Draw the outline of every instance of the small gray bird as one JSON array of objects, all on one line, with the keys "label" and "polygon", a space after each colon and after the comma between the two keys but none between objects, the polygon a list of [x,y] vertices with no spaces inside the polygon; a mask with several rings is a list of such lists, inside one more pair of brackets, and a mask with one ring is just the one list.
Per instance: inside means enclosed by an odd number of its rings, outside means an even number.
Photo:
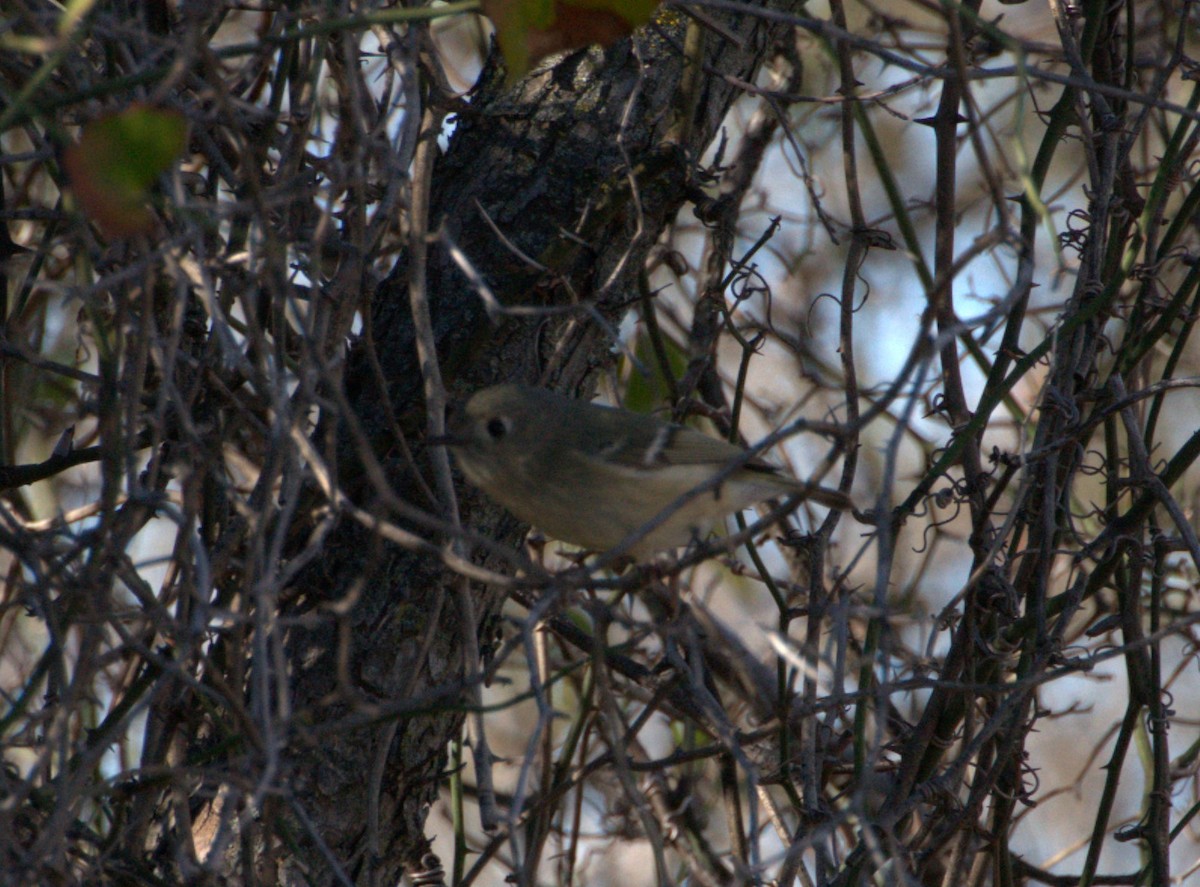
[{"label": "small gray bird", "polygon": [[729,471],[716,486],[695,495],[632,545],[629,553],[640,558],[685,544],[716,521],[767,498],[800,495],[832,508],[846,509],[853,506],[845,494],[783,476],[775,466],[753,458],[730,471],[732,465],[745,458],[745,450],[690,428],[621,409],[575,400],[544,389],[505,384],[478,391],[450,421],[447,434],[429,442],[449,446],[467,479],[518,517],[562,541],[596,551],[609,550],[649,523],[679,497]]}]

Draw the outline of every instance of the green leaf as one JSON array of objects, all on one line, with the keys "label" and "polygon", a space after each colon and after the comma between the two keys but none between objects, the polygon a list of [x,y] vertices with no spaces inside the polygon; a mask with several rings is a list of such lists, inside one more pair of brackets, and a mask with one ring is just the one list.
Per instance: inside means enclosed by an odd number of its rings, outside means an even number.
[{"label": "green leaf", "polygon": [[543,57],[553,53],[595,44],[608,46],[649,21],[659,4],[657,0],[481,0],[483,11],[493,21],[510,80],[518,79]]},{"label": "green leaf", "polygon": [[151,189],[161,174],[168,170],[186,146],[187,126],[182,114],[137,103],[116,114],[98,119],[85,126],[78,143],[69,147],[65,153],[64,163],[80,207],[110,235],[118,237],[147,232],[153,222],[153,217],[145,205]]},{"label": "green leaf", "polygon": [[[664,378],[659,360],[647,331],[639,329],[634,346],[634,353],[646,373],[635,367],[630,368],[628,381],[621,404],[627,409],[637,412],[652,412],[662,407],[670,395],[670,388]],[[678,342],[664,335],[662,344],[673,375],[676,380],[680,379],[686,371],[688,360],[687,352]]]}]

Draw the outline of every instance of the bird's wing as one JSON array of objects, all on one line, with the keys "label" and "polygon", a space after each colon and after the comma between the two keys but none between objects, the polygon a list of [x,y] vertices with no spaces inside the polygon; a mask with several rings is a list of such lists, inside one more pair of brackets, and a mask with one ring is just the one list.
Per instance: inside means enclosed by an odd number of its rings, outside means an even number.
[{"label": "bird's wing", "polygon": [[[619,432],[604,439],[595,441],[594,455],[623,467],[646,469],[670,465],[712,465],[714,470],[743,456],[744,451],[739,447],[714,438],[688,427],[660,422],[645,416],[646,421],[633,424],[625,422]],[[758,467],[762,464],[752,459],[751,467]]]}]

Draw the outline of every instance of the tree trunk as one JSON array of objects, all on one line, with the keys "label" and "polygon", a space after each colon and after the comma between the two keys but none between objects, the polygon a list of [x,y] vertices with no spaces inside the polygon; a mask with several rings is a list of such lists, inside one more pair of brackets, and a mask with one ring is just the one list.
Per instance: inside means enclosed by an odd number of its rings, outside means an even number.
[{"label": "tree trunk", "polygon": [[[554,351],[555,388],[581,392],[611,347],[610,331],[637,296],[637,278],[660,233],[687,200],[690,171],[740,92],[730,80],[750,81],[775,40],[788,39],[792,28],[746,15],[713,15],[739,42],[704,32],[704,76],[695,79],[693,100],[680,100],[685,19],[671,11],[640,35],[609,50],[579,52],[507,89],[498,75],[486,74],[470,105],[457,111],[457,129],[434,171],[429,231],[448,235],[429,247],[427,289],[440,362],[449,386],[461,393],[503,379],[535,380]],[[447,744],[462,732],[461,685],[478,663],[468,662],[453,578],[435,558],[386,545],[357,524],[345,519],[319,560],[299,581],[292,615],[305,617],[291,633],[287,652],[295,710],[312,731],[291,744],[286,761],[295,802],[309,822],[294,821],[299,853],[289,866],[288,882],[333,880],[333,859],[353,882],[389,884],[426,866],[425,817],[446,775]],[[393,411],[407,432],[424,428],[422,386],[408,296],[408,262],[403,258],[375,295],[372,337]],[[359,343],[346,374],[349,402],[376,454],[394,445],[367,346]],[[584,311],[544,324],[543,316],[506,317],[493,324],[473,285],[448,253],[447,241],[461,249],[504,306],[561,306],[587,302],[609,323],[607,329]],[[470,493],[462,505],[463,523],[510,546],[518,543],[524,528]],[[370,509],[374,497],[348,434],[340,435],[342,485],[356,502]],[[495,590],[472,585],[478,627],[492,624],[504,599]],[[364,705],[398,706],[420,699],[423,711],[362,723]],[[409,473],[399,468],[389,478],[401,499],[428,507]],[[694,118],[684,127],[677,107],[694,108]],[[513,246],[548,269],[541,272],[515,253]]]}]

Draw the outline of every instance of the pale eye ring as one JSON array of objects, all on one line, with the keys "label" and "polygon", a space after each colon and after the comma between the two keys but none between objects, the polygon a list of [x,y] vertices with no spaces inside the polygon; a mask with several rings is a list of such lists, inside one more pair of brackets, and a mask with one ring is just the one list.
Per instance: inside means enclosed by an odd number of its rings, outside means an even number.
[{"label": "pale eye ring", "polygon": [[507,421],[499,417],[492,417],[486,424],[485,428],[492,440],[497,441],[503,437],[508,432],[509,428]]}]

